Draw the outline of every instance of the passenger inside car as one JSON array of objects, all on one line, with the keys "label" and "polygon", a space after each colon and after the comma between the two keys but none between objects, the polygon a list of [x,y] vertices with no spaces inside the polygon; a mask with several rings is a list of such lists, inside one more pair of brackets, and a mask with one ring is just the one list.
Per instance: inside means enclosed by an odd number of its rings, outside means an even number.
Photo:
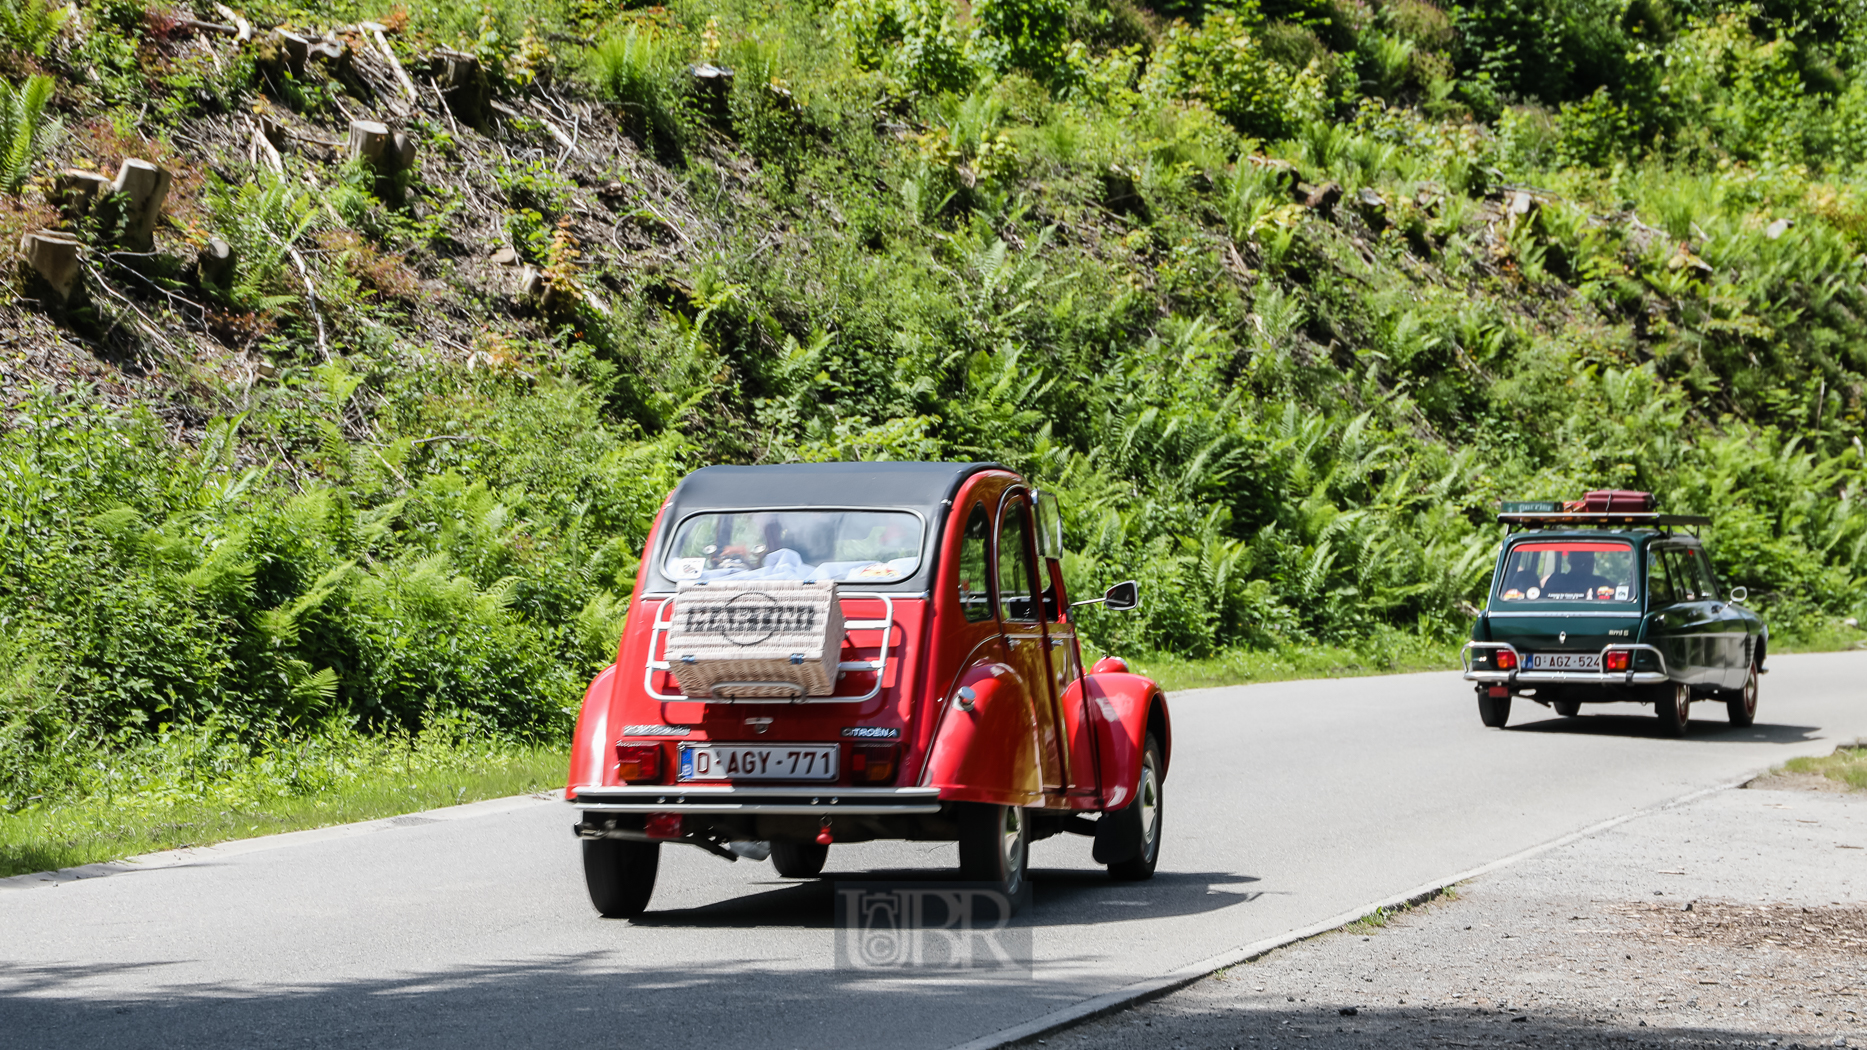
[{"label": "passenger inside car", "polygon": [[1551,599],[1592,599],[1601,587],[1606,586],[1611,594],[1614,586],[1613,582],[1595,573],[1595,557],[1592,551],[1568,551],[1564,570],[1553,575],[1546,581],[1544,588]]}]

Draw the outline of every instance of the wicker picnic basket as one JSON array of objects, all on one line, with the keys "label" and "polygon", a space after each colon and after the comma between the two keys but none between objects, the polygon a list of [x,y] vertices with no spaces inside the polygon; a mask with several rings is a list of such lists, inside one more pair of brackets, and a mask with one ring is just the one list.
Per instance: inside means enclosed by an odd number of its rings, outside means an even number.
[{"label": "wicker picnic basket", "polygon": [[835,582],[773,581],[680,583],[676,597],[666,651],[671,670],[686,695],[696,697],[797,699],[829,696],[834,690],[844,628]]}]

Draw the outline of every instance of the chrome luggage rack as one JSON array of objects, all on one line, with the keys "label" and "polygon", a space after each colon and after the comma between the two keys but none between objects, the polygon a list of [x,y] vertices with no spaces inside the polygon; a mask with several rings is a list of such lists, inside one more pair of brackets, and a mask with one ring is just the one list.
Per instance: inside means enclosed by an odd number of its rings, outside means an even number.
[{"label": "chrome luggage rack", "polygon": [[[671,660],[655,657],[658,644],[665,646],[665,636],[673,625],[670,613],[674,605],[674,595],[664,598],[656,613],[649,637],[649,658],[646,662],[643,687],[649,697],[664,702],[755,703],[789,702],[794,704],[811,703],[862,703],[877,697],[883,688],[894,622],[892,595],[856,592],[838,594],[838,600],[878,600],[884,603],[884,614],[880,620],[844,620],[845,639],[851,631],[880,629],[882,636],[878,658],[871,660],[838,661],[838,679],[846,672],[872,671],[875,675],[874,684],[868,692],[859,696],[840,696],[810,697],[802,686],[790,682],[726,681],[713,684],[714,693],[695,696],[684,694],[663,694],[653,687],[654,672],[671,670]],[[733,697],[716,695],[717,690],[734,687],[785,688],[794,694],[788,701],[771,697]]]}]

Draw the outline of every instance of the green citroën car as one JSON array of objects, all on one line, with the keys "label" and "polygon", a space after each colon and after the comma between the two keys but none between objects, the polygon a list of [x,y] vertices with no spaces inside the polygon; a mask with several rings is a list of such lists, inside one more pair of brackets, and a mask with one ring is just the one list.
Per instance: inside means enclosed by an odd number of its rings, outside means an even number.
[{"label": "green citro\u00ebn car", "polygon": [[1709,519],[1656,513],[1650,493],[1592,492],[1582,501],[1505,503],[1498,519],[1508,527],[1485,606],[1463,651],[1466,680],[1475,682],[1481,720],[1491,728],[1507,725],[1513,696],[1524,696],[1573,718],[1584,703],[1629,702],[1652,703],[1667,734],[1684,736],[1694,700],[1723,701],[1732,726],[1752,724],[1768,642],[1767,627],[1744,605],[1745,588],[1723,588],[1695,531]]}]

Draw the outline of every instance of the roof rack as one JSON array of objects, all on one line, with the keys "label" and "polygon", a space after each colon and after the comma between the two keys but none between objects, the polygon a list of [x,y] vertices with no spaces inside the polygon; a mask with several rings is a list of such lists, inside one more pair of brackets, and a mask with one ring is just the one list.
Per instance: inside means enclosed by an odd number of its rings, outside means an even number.
[{"label": "roof rack", "polygon": [[1710,517],[1698,515],[1664,514],[1652,512],[1610,511],[1513,511],[1498,514],[1498,521],[1512,527],[1531,527],[1566,526],[1603,528],[1613,526],[1651,526],[1663,528],[1680,527],[1703,527],[1712,525]]}]

